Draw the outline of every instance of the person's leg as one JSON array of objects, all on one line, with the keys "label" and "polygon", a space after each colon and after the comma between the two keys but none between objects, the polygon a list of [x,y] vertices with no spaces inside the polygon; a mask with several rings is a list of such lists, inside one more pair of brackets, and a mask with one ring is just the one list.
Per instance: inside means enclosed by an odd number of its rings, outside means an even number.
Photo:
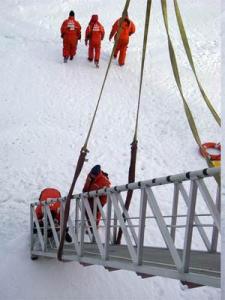
[{"label": "person's leg", "polygon": [[[43,233],[43,225],[44,227],[43,222],[42,220],[38,220],[41,231],[42,235]],[[37,228],[35,223],[34,222],[33,230],[33,234],[37,234],[38,233]]]},{"label": "person's leg", "polygon": [[76,54],[77,49],[77,45],[78,41],[76,40],[75,42],[73,41],[70,42],[70,59],[71,61]]},{"label": "person's leg", "polygon": [[64,39],[63,42],[63,52],[64,62],[66,62],[69,56],[70,50],[70,46],[67,40]]},{"label": "person's leg", "polygon": [[118,53],[120,50],[119,44],[117,44],[117,46],[114,52],[114,58],[117,58]]},{"label": "person's leg", "polygon": [[67,226],[66,231],[65,238],[66,242],[71,243],[72,242],[72,238],[69,233],[69,231],[68,233],[69,229]]},{"label": "person's leg", "polygon": [[100,44],[98,45],[96,45],[95,50],[95,63],[99,63],[100,55]]},{"label": "person's leg", "polygon": [[88,60],[91,61],[93,61],[94,51],[93,44],[92,46],[91,42],[89,42],[88,56]]},{"label": "person's leg", "polygon": [[75,49],[74,44],[71,43],[70,46],[70,60],[73,60],[73,58],[75,54]]},{"label": "person's leg", "polygon": [[123,44],[125,45],[121,45],[120,49],[120,53],[118,62],[120,66],[124,65],[125,63],[126,54],[127,48],[127,44]]},{"label": "person's leg", "polygon": [[78,40],[76,40],[74,44],[74,53],[73,51],[75,57],[77,49]]}]

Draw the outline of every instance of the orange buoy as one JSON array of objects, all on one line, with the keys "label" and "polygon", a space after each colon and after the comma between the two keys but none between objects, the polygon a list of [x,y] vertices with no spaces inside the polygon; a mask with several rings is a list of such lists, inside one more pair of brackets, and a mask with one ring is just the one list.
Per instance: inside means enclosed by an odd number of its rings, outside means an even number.
[{"label": "orange buoy", "polygon": [[[200,152],[203,157],[208,157],[210,160],[215,161],[220,161],[221,159],[221,145],[220,143],[209,142],[202,144],[202,145],[200,149]],[[209,149],[213,149],[218,150],[218,151],[220,153],[216,154],[209,153]]]}]

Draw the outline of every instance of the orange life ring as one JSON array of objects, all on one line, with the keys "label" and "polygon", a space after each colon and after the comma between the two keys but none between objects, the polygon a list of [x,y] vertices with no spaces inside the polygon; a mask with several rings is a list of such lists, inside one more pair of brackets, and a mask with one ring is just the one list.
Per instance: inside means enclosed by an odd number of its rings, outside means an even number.
[{"label": "orange life ring", "polygon": [[218,161],[222,160],[221,159],[221,153],[215,154],[211,154],[206,150],[211,149],[215,149],[221,152],[221,145],[220,143],[208,142],[201,145],[203,146],[200,148],[200,152],[203,157],[208,157],[210,160],[215,161],[213,160]]}]

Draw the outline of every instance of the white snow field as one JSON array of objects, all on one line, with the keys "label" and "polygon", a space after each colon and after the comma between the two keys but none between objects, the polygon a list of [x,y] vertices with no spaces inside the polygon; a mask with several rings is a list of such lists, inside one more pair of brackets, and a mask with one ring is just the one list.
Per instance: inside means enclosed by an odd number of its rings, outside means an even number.
[{"label": "white snow field", "polygon": [[[80,1],[64,0],[9,0],[0,2],[0,107],[0,251],[1,255],[0,272],[0,299],[26,300],[31,299],[147,299],[161,300],[166,299],[218,300],[221,295],[220,289],[205,287],[190,290],[182,289],[179,281],[157,277],[141,279],[131,272],[123,271],[109,272],[99,266],[83,267],[75,262],[63,263],[53,259],[30,260],[29,251],[29,204],[37,200],[42,189],[46,187],[54,187],[60,190],[63,196],[68,193],[78,155],[86,137],[105,73],[113,44],[108,39],[112,24],[121,14],[125,1],[117,0],[84,0]],[[144,76],[138,136],[139,143],[136,179],[142,180],[205,168],[206,163],[199,153],[186,119],[181,98],[176,87],[169,59],[168,48],[161,10],[160,1],[153,0],[148,47]],[[101,164],[103,169],[108,172],[113,185],[127,183],[130,155],[130,144],[133,138],[138,92],[145,9],[146,0],[131,0],[129,14],[136,26],[136,33],[131,37],[125,66],[121,68],[114,59],[111,67],[88,146],[90,152],[74,192],[80,192],[87,174],[94,164]],[[221,83],[221,33],[220,26],[222,13],[219,0],[183,0],[179,2],[199,78],[214,106],[220,115]],[[202,99],[185,54],[177,26],[172,0],[168,0],[170,31],[177,54],[184,91],[198,127],[202,142],[211,141],[220,142],[221,132]],[[76,16],[82,27],[82,40],[78,46],[77,55],[73,61],[63,65],[62,52],[62,42],[59,31],[61,24],[72,8],[75,12]],[[98,14],[107,34],[103,42],[99,70],[87,61],[87,49],[84,43],[84,32],[92,14]],[[196,235],[194,242],[196,248],[200,248],[202,244]],[[133,211],[138,208],[134,202],[131,207]],[[163,198],[161,205],[168,205]],[[158,238],[156,233],[151,238]]]}]

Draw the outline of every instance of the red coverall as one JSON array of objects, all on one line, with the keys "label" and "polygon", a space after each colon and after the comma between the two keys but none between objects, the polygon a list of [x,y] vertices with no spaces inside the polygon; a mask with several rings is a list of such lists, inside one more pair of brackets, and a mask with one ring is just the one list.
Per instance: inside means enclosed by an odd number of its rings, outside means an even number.
[{"label": "red coverall", "polygon": [[[87,177],[83,190],[83,192],[88,192],[106,187],[110,187],[111,184],[106,173],[105,173],[101,171],[100,172],[97,176],[94,176],[90,174]],[[107,196],[105,195],[99,197],[102,206],[104,206],[106,204],[107,200]],[[98,208],[97,209],[97,213],[96,220],[97,218],[96,224],[98,225],[101,218],[101,214]],[[92,213],[94,208],[94,203],[93,198],[89,198],[89,203]],[[88,215],[86,213],[87,220],[89,224],[89,226],[91,226]]]},{"label": "red coverall", "polygon": [[[56,231],[60,230],[59,229],[60,219],[60,202],[55,202],[49,205],[49,206],[54,222],[56,226]],[[59,191],[53,188],[45,188],[41,193],[39,200],[41,202],[45,201],[50,198],[61,198],[61,195]],[[35,210],[41,229],[42,235],[43,233],[43,229],[44,225],[43,220],[42,221],[44,215],[43,213],[44,209],[43,205],[39,204],[36,208],[36,210]],[[68,242],[72,242],[72,239],[68,232],[68,226],[66,229],[65,240]],[[51,229],[48,229],[47,233],[48,237],[52,237],[53,234]],[[34,233],[36,233],[37,232],[36,225],[34,225]]]},{"label": "red coverall", "polygon": [[[122,24],[122,28],[117,45],[117,46],[114,53],[114,58],[116,58],[118,53],[119,52],[120,52],[118,61],[120,66],[124,65],[125,62],[126,52],[128,46],[129,40],[129,36],[131,36],[135,31],[135,26],[133,22],[127,17],[126,17],[123,22]],[[118,19],[114,24],[111,31],[109,39],[110,41],[114,35],[116,40],[116,34],[118,33],[119,27],[119,23],[121,19]]]},{"label": "red coverall", "polygon": [[105,32],[104,27],[98,21],[98,17],[97,15],[93,15],[86,30],[85,39],[85,44],[87,45],[88,40],[89,42],[88,57],[89,61],[92,61],[94,57],[94,60],[97,64],[99,61],[100,56],[101,40],[103,40]]},{"label": "red coverall", "polygon": [[66,58],[70,57],[72,59],[74,55],[75,57],[77,46],[78,40],[82,39],[81,38],[81,27],[78,21],[77,22],[73,16],[71,16],[66,20],[64,21],[61,27],[61,36],[63,39],[63,57]]},{"label": "red coverall", "polygon": [[[50,198],[61,198],[61,195],[59,191],[55,189],[51,188],[45,188],[41,193],[39,200],[41,202],[45,201]],[[49,205],[50,210],[53,215],[53,218],[57,220],[59,224],[60,220],[60,202],[56,202]],[[38,220],[42,220],[43,216],[43,205],[39,204],[36,208],[36,212]]]}]

